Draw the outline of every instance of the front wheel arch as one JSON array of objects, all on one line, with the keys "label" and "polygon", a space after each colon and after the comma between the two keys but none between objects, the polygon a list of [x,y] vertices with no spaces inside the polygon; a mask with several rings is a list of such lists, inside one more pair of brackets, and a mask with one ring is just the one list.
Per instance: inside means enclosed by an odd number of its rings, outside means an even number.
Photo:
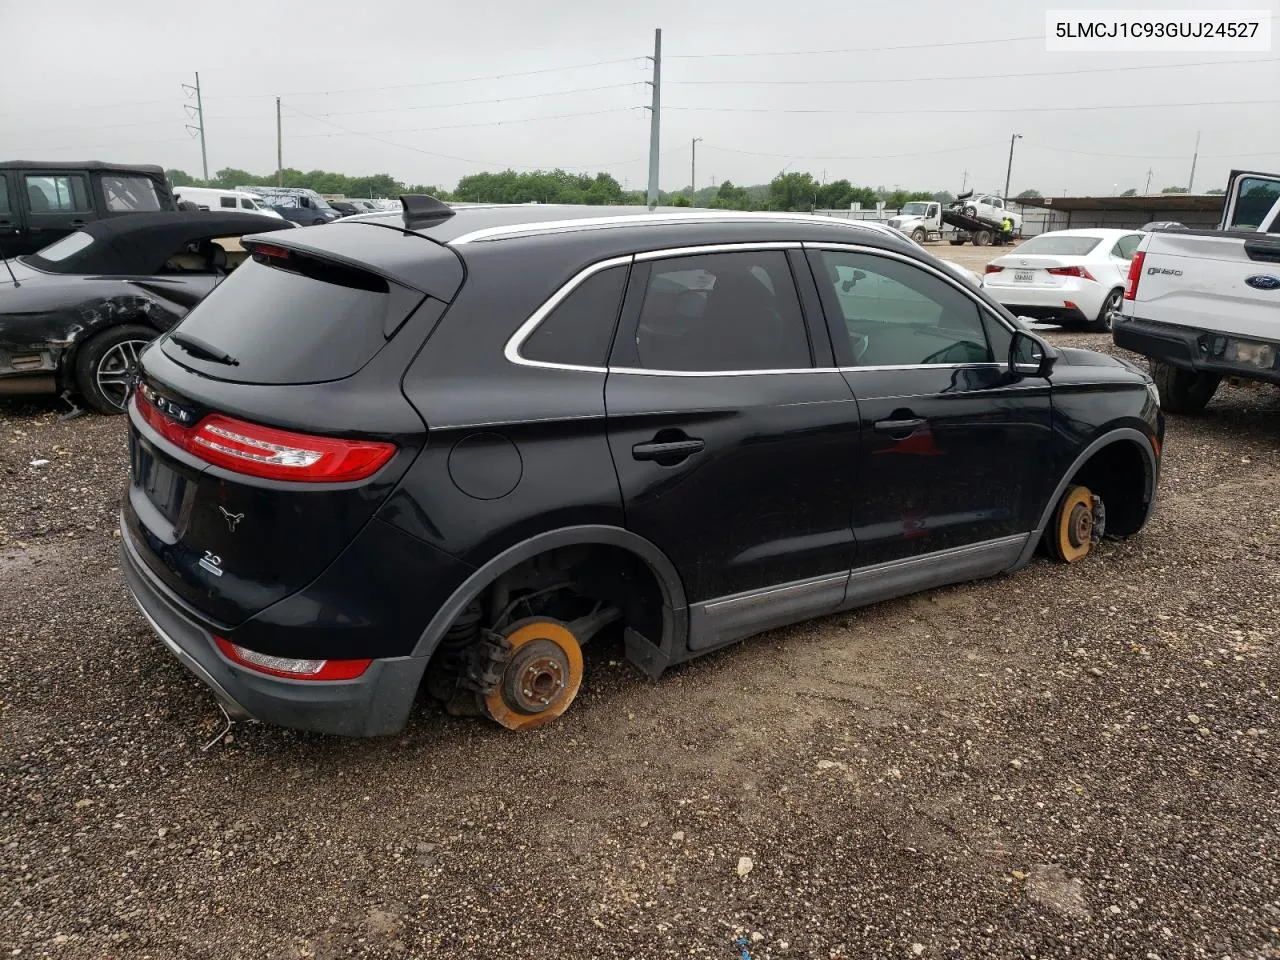
[{"label": "front wheel arch", "polygon": [[1119,528],[1122,536],[1137,532],[1146,522],[1154,505],[1159,462],[1149,436],[1135,427],[1116,427],[1099,436],[1080,452],[1062,476],[1043,509],[1038,523],[1022,552],[1010,569],[1016,569],[1028,562],[1039,544],[1053,514],[1067,489],[1081,477],[1087,477],[1087,468],[1099,455],[1115,444],[1128,444],[1136,448],[1144,467],[1144,484],[1139,498],[1140,508],[1127,524],[1122,521]]}]

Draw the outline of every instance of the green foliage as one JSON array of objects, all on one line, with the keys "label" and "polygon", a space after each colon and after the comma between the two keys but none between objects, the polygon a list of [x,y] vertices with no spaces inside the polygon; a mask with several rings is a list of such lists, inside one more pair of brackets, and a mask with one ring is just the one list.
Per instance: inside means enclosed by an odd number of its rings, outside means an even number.
[{"label": "green foliage", "polygon": [[812,175],[806,172],[779,173],[769,184],[766,204],[768,210],[783,211],[808,211],[814,208],[820,187]]},{"label": "green foliage", "polygon": [[1138,191],[1134,188],[1129,188],[1123,192],[1120,196],[1123,197],[1133,197],[1138,195]]},{"label": "green foliage", "polygon": [[933,201],[938,202],[944,205],[949,205],[955,201],[955,195],[947,191],[940,191],[932,194],[929,199]]},{"label": "green foliage", "polygon": [[1019,200],[1030,199],[1039,199],[1044,196],[1037,190],[1033,189],[1026,189],[1019,193],[1015,199]]},{"label": "green foliage", "polygon": [[[391,198],[407,193],[427,193],[442,199],[449,199],[448,194],[435,186],[423,185],[407,185],[386,174],[357,177],[317,170],[306,172],[291,168],[281,170],[280,185],[288,187],[309,188],[323,194],[340,194],[348,197],[365,198]],[[205,181],[195,178],[180,169],[167,170],[166,175],[174,186],[197,186],[227,189],[239,186],[277,186],[277,174],[256,175],[238,168],[225,168],[217,171],[212,179]]]},{"label": "green foliage", "polygon": [[1206,195],[1225,195],[1225,189],[1221,188],[1215,188],[1206,191]]},{"label": "green foliage", "polygon": [[1188,193],[1188,189],[1185,187],[1173,186],[1169,186],[1162,189],[1161,194],[1184,194]]},{"label": "green foliage", "polygon": [[525,203],[530,202],[597,205],[620,204],[629,202],[620,184],[608,173],[600,173],[592,177],[585,174],[573,174],[560,169],[549,171],[485,173],[462,177],[453,193],[455,199],[462,201],[497,203]]},{"label": "green foliage", "polygon": [[[581,174],[558,169],[551,170],[486,172],[463,177],[451,192],[432,185],[407,185],[387,174],[353,177],[328,171],[287,168],[280,172],[280,186],[314,189],[321,194],[339,194],[349,197],[395,197],[406,193],[429,194],[443,200],[485,203],[547,203],[601,205],[646,205],[646,193],[642,190],[625,191],[609,173]],[[864,209],[872,209],[882,199],[893,210],[912,200],[939,200],[946,203],[954,199],[950,193],[893,191],[851,184],[846,178],[820,184],[809,172],[782,173],[769,184],[739,186],[730,181],[698,189],[691,200],[689,186],[680,191],[659,193],[659,205],[738,210],[808,211],[817,209],[849,209],[852,203],[860,203]],[[165,171],[172,185],[229,188],[240,186],[276,186],[277,174],[256,175],[240,168],[223,168],[206,182],[177,169]]]}]

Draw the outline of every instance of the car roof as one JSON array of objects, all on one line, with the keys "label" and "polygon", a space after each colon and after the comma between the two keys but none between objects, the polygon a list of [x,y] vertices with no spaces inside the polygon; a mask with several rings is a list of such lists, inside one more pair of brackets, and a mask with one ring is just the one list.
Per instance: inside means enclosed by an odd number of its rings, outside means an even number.
[{"label": "car roof", "polygon": [[96,242],[58,261],[45,261],[38,252],[28,258],[32,265],[44,271],[67,274],[98,274],[143,275],[154,272],[185,243],[220,237],[270,232],[292,226],[286,221],[253,213],[188,211],[163,211],[122,215],[88,223],[79,232],[90,235]]},{"label": "car roof", "polygon": [[452,216],[406,225],[402,211],[384,211],[347,218],[345,222],[364,222],[403,229],[451,246],[599,230],[633,231],[664,227],[708,227],[753,224],[793,224],[838,231],[860,230],[901,240],[901,235],[882,224],[800,213],[711,210],[675,207],[650,209],[637,206],[606,206],[529,204],[459,205],[452,207]]},{"label": "car roof", "polygon": [[[1124,229],[1120,228],[1075,228],[1071,229],[1053,230],[1036,235],[1037,237],[1050,236],[1071,236],[1096,237],[1104,239],[1114,237],[1116,238],[1142,232],[1139,228]],[[1032,237],[1027,240],[1036,239]]]},{"label": "car roof", "polygon": [[45,161],[0,161],[0,170],[15,169],[25,169],[59,171],[69,171],[84,170],[98,172],[142,173],[151,176],[157,176],[164,180],[165,174],[163,168],[157,165],[135,164],[119,164],[96,161],[53,162]]}]

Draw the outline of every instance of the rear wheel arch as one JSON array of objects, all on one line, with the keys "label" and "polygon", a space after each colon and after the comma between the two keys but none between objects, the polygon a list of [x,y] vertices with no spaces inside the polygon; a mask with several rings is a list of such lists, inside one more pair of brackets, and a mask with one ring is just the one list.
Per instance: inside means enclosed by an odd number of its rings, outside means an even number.
[{"label": "rear wheel arch", "polygon": [[[1068,489],[1076,485],[1084,485],[1102,498],[1107,507],[1108,529],[1122,537],[1134,534],[1144,525],[1154,504],[1158,471],[1158,461],[1150,439],[1144,432],[1132,427],[1117,427],[1101,435],[1081,451],[1061,477],[1044,507],[1038,524],[1014,566],[1019,567],[1028,562],[1046,530],[1057,506]],[[1142,467],[1141,480],[1136,482],[1131,473],[1136,465]]]},{"label": "rear wheel arch", "polygon": [[[162,333],[146,322],[144,317],[128,316],[95,330],[75,343],[64,359],[61,374],[64,386],[73,386],[91,408],[101,413],[112,414],[123,412],[123,407],[118,406],[113,398],[101,389],[97,381],[97,369],[105,355],[121,344],[137,341],[146,344]],[[138,346],[134,352],[135,356],[143,349]]]},{"label": "rear wheel arch", "polygon": [[[643,637],[668,662],[678,658],[687,634],[687,619],[684,614],[687,603],[682,583],[674,566],[662,551],[648,540],[622,528],[604,525],[582,525],[544,532],[511,546],[476,569],[433,615],[413,651],[413,657],[429,658],[455,621],[505,575],[530,562],[565,548],[597,549],[607,556],[615,550],[618,558],[633,557],[652,579],[652,587],[660,601],[660,635]],[[629,639],[628,650],[630,655],[632,644]]]}]

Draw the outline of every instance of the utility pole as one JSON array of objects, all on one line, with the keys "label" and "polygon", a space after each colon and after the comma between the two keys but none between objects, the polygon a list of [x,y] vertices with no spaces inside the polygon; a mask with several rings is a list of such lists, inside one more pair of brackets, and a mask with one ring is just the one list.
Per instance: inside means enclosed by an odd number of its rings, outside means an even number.
[{"label": "utility pole", "polygon": [[690,196],[691,204],[696,205],[696,144],[702,140],[699,136],[691,139],[691,194]]},{"label": "utility pole", "polygon": [[1144,189],[1144,195],[1149,195],[1150,191],[1150,185],[1153,174],[1153,168],[1149,168],[1147,176],[1146,185]]},{"label": "utility pole", "polygon": [[1196,165],[1198,157],[1198,149],[1200,141],[1200,131],[1197,131],[1196,143],[1191,168],[1188,184],[1187,193],[1190,194],[1193,188]]},{"label": "utility pole", "polygon": [[653,67],[651,117],[650,147],[647,198],[648,208],[652,210],[658,205],[659,197],[660,109],[661,77],[661,46],[662,32],[659,27],[655,32],[655,42],[653,59]]},{"label": "utility pole", "polygon": [[283,169],[282,152],[282,132],[281,109],[281,100],[277,96],[276,101],[277,127],[277,186],[282,186]]},{"label": "utility pole", "polygon": [[1010,148],[1005,187],[1004,194],[1004,198],[1007,203],[1010,188],[1011,176],[1011,172],[1014,150],[1015,141],[1022,138],[1021,134],[1014,133],[1011,138]]},{"label": "utility pole", "polygon": [[[198,132],[201,146],[203,179],[208,181],[208,173],[207,154],[199,73],[195,72],[195,87],[182,83],[182,87],[189,97],[194,95],[196,99],[196,105],[193,117],[199,122],[195,128],[188,124],[187,131]],[[191,108],[187,106],[189,116]]]},{"label": "utility pole", "polygon": [[967,168],[963,173],[962,178],[962,182],[961,193],[963,193],[967,184],[968,170],[967,172]]}]

